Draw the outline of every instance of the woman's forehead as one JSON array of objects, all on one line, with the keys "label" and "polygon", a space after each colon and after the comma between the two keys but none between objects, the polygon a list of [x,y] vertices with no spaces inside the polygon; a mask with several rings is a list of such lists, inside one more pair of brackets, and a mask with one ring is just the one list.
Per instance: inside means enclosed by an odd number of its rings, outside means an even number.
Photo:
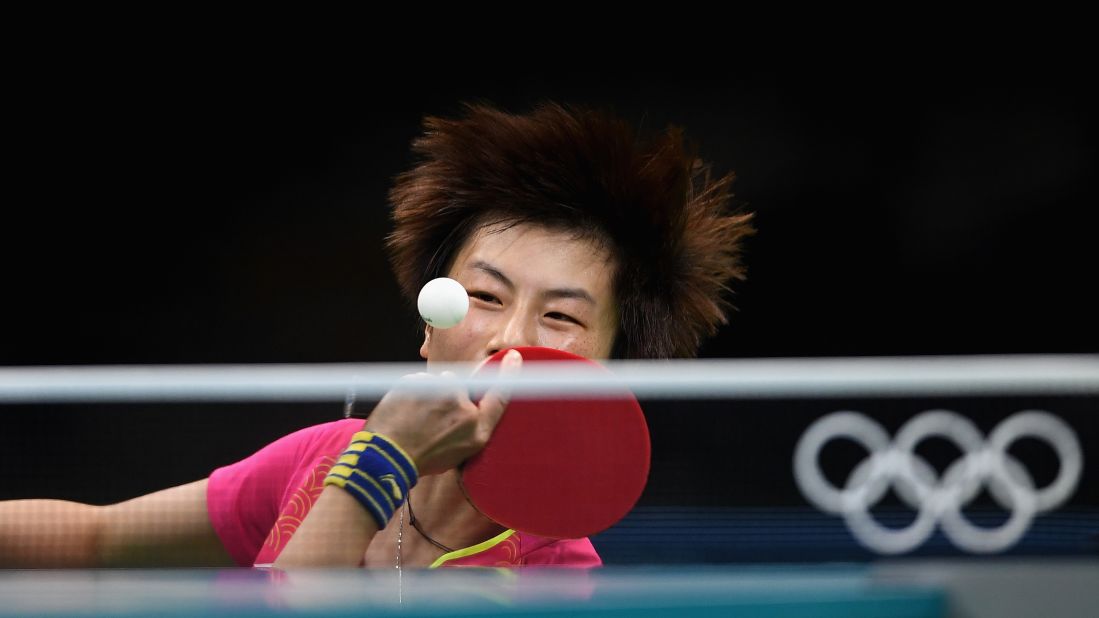
[{"label": "woman's forehead", "polygon": [[529,223],[510,225],[490,225],[479,228],[470,235],[457,253],[452,270],[468,268],[475,263],[479,265],[489,264],[499,270],[517,270],[521,273],[535,269],[545,269],[562,275],[599,278],[614,266],[610,252],[593,239],[570,230],[562,230]]}]

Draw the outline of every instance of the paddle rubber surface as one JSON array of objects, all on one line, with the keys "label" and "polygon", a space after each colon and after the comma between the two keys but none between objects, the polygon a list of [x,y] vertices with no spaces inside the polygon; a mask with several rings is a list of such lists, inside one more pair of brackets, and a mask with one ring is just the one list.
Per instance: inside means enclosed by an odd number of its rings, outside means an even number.
[{"label": "paddle rubber surface", "polygon": [[[514,396],[485,448],[464,465],[461,477],[464,489],[474,506],[492,520],[509,528],[551,538],[579,538],[595,534],[615,524],[634,506],[646,485],[650,463],[650,438],[645,418],[635,397],[624,388],[619,392],[601,396],[538,398]],[[572,361],[585,364],[593,371],[612,375],[605,367],[581,357],[550,348],[518,347],[526,367],[545,361]],[[496,353],[478,373],[495,373],[506,350]]]}]

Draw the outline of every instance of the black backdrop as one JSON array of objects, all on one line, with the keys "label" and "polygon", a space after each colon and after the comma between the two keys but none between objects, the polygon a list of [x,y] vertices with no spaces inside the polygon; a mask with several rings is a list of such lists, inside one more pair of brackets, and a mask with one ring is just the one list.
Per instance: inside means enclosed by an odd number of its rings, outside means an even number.
[{"label": "black backdrop", "polygon": [[73,66],[18,91],[10,147],[14,151],[4,225],[3,364],[333,361],[415,360],[417,332],[414,313],[399,299],[380,248],[387,227],[386,192],[392,177],[411,163],[408,147],[424,114],[452,114],[460,101],[487,100],[520,111],[542,98],[609,106],[647,128],[681,124],[719,171],[736,171],[738,203],[758,213],[759,234],[749,244],[750,280],[739,288],[733,322],[703,349],[703,356],[791,356],[1099,351],[1093,271],[1098,264],[1094,97],[1078,79],[1040,67],[978,72],[964,66],[883,73],[810,67],[767,75],[712,77],[666,71],[539,75],[485,71],[432,76],[419,81],[369,68],[342,75],[205,63],[195,67],[183,62],[150,70]]},{"label": "black backdrop", "polygon": [[[746,75],[729,70],[611,70],[541,73],[507,70],[453,70],[410,77],[408,70],[367,66],[337,74],[305,68],[189,60],[184,56],[167,62],[115,64],[73,58],[14,90],[9,147],[15,154],[4,212],[1,364],[300,362],[417,360],[419,329],[412,309],[399,298],[380,246],[387,228],[386,193],[392,177],[411,163],[407,148],[424,114],[454,114],[462,101],[488,100],[518,112],[543,99],[608,106],[647,128],[681,124],[719,171],[737,172],[737,203],[757,213],[759,233],[748,245],[749,281],[738,288],[732,322],[701,350],[704,357],[815,356],[1099,352],[1096,297],[1096,113],[1089,86],[1068,72],[1036,64],[989,67],[976,63],[842,71],[822,63]],[[53,495],[102,502],[201,477],[295,427],[338,417],[340,405],[323,406],[8,406],[1,451],[4,496]],[[731,499],[715,498],[712,479],[688,488],[716,503],[793,501],[785,470],[737,484]],[[30,463],[60,442],[80,464],[64,481]],[[735,441],[738,462],[769,454],[787,438],[745,439]],[[720,443],[690,454],[699,470],[730,459]],[[652,417],[654,436],[681,435],[682,418],[670,413]],[[154,435],[169,467],[143,468]],[[748,424],[783,423],[772,405]],[[986,430],[1014,409],[1005,405],[981,422]],[[660,501],[684,499],[669,483]]]}]

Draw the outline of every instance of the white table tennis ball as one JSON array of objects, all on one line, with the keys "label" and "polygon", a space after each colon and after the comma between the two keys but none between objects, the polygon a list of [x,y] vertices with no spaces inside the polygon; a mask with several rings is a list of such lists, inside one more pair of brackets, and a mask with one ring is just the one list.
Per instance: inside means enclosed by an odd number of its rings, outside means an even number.
[{"label": "white table tennis ball", "polygon": [[441,277],[432,280],[425,284],[418,295],[417,306],[421,317],[432,327],[445,329],[457,325],[467,314],[469,306],[469,299],[467,291],[459,282],[449,278]]}]

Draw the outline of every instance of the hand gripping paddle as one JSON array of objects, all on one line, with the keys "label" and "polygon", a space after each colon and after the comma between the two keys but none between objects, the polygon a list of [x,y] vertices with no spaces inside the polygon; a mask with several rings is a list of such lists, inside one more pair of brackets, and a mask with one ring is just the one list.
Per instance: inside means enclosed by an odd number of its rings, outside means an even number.
[{"label": "hand gripping paddle", "polygon": [[[578,538],[593,535],[615,524],[634,506],[646,484],[650,463],[650,440],[646,422],[637,400],[624,388],[607,394],[553,397],[513,396],[486,447],[462,466],[461,483],[473,506],[492,520],[511,529],[551,538]],[[542,361],[566,360],[581,363],[592,371],[612,375],[605,367],[579,356],[549,348],[519,347],[526,368]],[[479,375],[495,374],[506,349],[491,357],[479,371]]]}]

